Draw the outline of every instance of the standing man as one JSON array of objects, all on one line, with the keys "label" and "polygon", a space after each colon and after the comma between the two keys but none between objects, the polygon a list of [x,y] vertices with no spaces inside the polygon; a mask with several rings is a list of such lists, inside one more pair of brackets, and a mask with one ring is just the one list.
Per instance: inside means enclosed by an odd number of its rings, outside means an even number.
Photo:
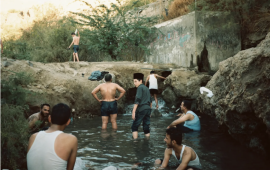
[{"label": "standing man", "polygon": [[34,132],[38,132],[39,130],[45,128],[43,127],[48,126],[49,122],[48,124],[48,117],[50,113],[50,105],[45,103],[40,106],[40,112],[33,114],[28,118],[29,126],[30,129],[32,133]]},{"label": "standing man", "polygon": [[154,164],[159,164],[161,165],[159,169],[163,169],[166,168],[172,155],[176,158],[177,162],[180,164],[177,169],[178,170],[198,170],[202,169],[199,158],[195,151],[192,148],[182,144],[182,134],[177,128],[173,127],[166,130],[166,135],[164,140],[166,143],[167,147],[165,150],[164,155],[164,159],[157,159]]},{"label": "standing man", "polygon": [[66,104],[60,103],[53,107],[52,113],[48,118],[51,125],[48,130],[39,132],[32,135],[29,140],[28,150],[27,157],[27,164],[28,170],[60,170],[58,169],[65,170],[73,170],[74,165],[76,160],[77,149],[78,143],[77,138],[71,134],[63,133],[63,130],[69,125],[70,121],[71,114],[70,109]]},{"label": "standing man", "polygon": [[146,86],[148,81],[149,81],[149,85],[150,93],[153,97],[154,95],[154,97],[156,104],[156,108],[157,110],[159,106],[158,105],[157,95],[158,93],[158,88],[157,77],[160,78],[165,79],[167,78],[157,75],[159,74],[155,74],[154,75],[155,71],[151,71],[149,76],[147,78],[145,82],[145,86]]},{"label": "standing man", "polygon": [[142,121],[143,123],[143,128],[145,136],[148,137],[150,136],[150,119],[152,103],[151,102],[151,96],[148,88],[142,83],[144,76],[142,73],[134,73],[133,79],[134,83],[134,84],[137,88],[136,96],[135,101],[134,107],[132,113],[132,119],[134,120],[131,128],[132,130],[132,134],[134,139],[137,139],[138,137],[138,129]]},{"label": "standing man", "polygon": [[78,32],[78,36],[76,36],[74,32],[72,33],[71,34],[72,38],[73,36],[73,41],[72,42],[68,48],[69,50],[72,44],[74,44],[73,49],[74,50],[73,55],[74,63],[75,61],[75,56],[77,60],[79,63],[78,53],[79,49],[79,45],[80,37],[79,30]]},{"label": "standing man", "polygon": [[[101,103],[101,107],[102,125],[102,129],[106,129],[107,127],[109,116],[112,124],[112,127],[115,131],[117,128],[117,121],[116,123],[117,115],[117,101],[122,98],[125,93],[125,90],[117,84],[116,83],[112,83],[112,78],[111,74],[107,74],[106,73],[105,78],[106,83],[101,84],[96,87],[92,92],[92,94],[95,98],[95,99]],[[99,92],[99,90],[102,96],[102,100],[101,100],[97,97],[96,93],[98,93]],[[117,98],[115,98],[116,92],[117,89],[120,93],[119,97]]]}]

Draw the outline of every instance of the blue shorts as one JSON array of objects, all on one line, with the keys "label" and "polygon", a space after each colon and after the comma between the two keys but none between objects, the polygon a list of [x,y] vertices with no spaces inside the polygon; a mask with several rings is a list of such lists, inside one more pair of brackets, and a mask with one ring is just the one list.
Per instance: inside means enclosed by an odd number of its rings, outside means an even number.
[{"label": "blue shorts", "polygon": [[101,106],[101,116],[109,116],[111,114],[117,114],[118,109],[117,108],[117,101],[102,101]]},{"label": "blue shorts", "polygon": [[74,49],[74,53],[77,53],[79,50],[79,45],[74,45],[73,48]]},{"label": "blue shorts", "polygon": [[132,130],[132,132],[137,131],[138,131],[139,125],[140,127],[141,122],[143,122],[143,128],[144,134],[146,134],[150,133],[150,121],[151,109],[145,109],[147,110],[143,110],[139,112],[136,111],[135,116],[135,120],[134,120],[131,128]]}]

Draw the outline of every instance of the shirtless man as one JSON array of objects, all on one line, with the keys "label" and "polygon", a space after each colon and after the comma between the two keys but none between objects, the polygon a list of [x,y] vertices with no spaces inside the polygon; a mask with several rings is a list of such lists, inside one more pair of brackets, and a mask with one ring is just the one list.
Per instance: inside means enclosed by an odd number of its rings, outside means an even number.
[{"label": "shirtless man", "polygon": [[76,160],[77,149],[78,143],[77,138],[71,134],[63,133],[63,130],[69,125],[70,121],[71,114],[70,109],[66,104],[60,103],[53,107],[51,116],[49,115],[48,119],[51,124],[48,130],[39,132],[32,135],[29,140],[28,150],[27,157],[27,164],[28,170],[57,170],[62,169],[69,170],[73,170],[74,165]]},{"label": "shirtless man", "polygon": [[156,104],[156,108],[157,110],[159,106],[158,105],[157,95],[158,93],[158,87],[157,78],[167,79],[164,77],[160,76],[157,74],[155,74],[155,71],[151,71],[149,76],[147,78],[145,82],[145,86],[146,86],[148,81],[149,81],[149,85],[150,93],[153,97],[154,95],[154,97]]},{"label": "shirtless man", "polygon": [[[29,126],[29,127],[32,132],[36,132],[43,128],[47,125],[48,125],[48,118],[50,111],[50,105],[48,104],[42,104],[40,108],[40,112],[33,114],[28,118]],[[39,120],[41,124],[39,125],[37,125],[38,123]]]},{"label": "shirtless man", "polygon": [[79,30],[78,32],[78,36],[75,35],[75,33],[71,33],[72,38],[73,36],[73,41],[72,42],[68,48],[69,50],[72,45],[73,44],[74,44],[73,48],[74,50],[73,55],[74,63],[75,61],[75,56],[77,60],[79,63],[78,53],[79,49],[79,45],[80,37]]},{"label": "shirtless man", "polygon": [[[112,128],[116,130],[117,129],[117,125],[116,121],[117,117],[117,101],[122,98],[125,93],[125,90],[117,84],[113,83],[112,82],[112,77],[110,74],[106,74],[105,77],[105,79],[106,83],[101,84],[95,88],[92,92],[92,94],[95,98],[95,99],[101,103],[101,107],[102,125],[102,129],[106,129],[107,127],[109,115],[112,124]],[[102,96],[102,100],[100,100],[97,96],[97,95],[95,94],[99,92],[99,90]],[[120,93],[119,97],[117,98],[115,98],[116,92],[117,89]]]},{"label": "shirtless man", "polygon": [[166,143],[167,147],[165,150],[164,155],[164,159],[156,159],[155,164],[161,165],[158,169],[162,169],[166,168],[172,155],[176,158],[177,162],[180,164],[177,169],[178,170],[199,170],[202,168],[200,162],[199,158],[195,151],[192,148],[182,144],[182,134],[177,128],[173,127],[166,130],[166,135],[164,140]]}]

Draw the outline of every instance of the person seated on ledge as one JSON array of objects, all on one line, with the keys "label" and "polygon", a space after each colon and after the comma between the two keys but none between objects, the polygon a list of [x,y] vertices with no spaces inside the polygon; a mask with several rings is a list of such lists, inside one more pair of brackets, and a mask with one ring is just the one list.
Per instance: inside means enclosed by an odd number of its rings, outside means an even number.
[{"label": "person seated on ledge", "polygon": [[28,121],[29,127],[31,132],[34,133],[38,132],[40,130],[47,130],[49,126],[48,119],[48,117],[50,113],[50,105],[45,103],[40,106],[40,112],[35,113],[30,116],[29,115]]},{"label": "person seated on ledge", "polygon": [[76,137],[70,134],[64,133],[63,134],[63,130],[69,125],[70,121],[71,114],[69,106],[63,103],[59,103],[53,107],[51,116],[49,115],[48,119],[51,124],[48,130],[39,132],[32,135],[29,140],[27,158],[27,169],[30,170],[73,170],[76,159],[78,142]]},{"label": "person seated on ledge", "polygon": [[198,170],[202,169],[199,158],[195,151],[192,148],[182,144],[182,134],[177,128],[173,127],[166,130],[166,135],[164,140],[166,143],[167,147],[165,150],[164,155],[164,159],[157,159],[155,162],[156,165],[161,165],[158,169],[162,169],[166,168],[169,162],[171,155],[173,155],[177,160],[180,165],[178,166],[177,170]]},{"label": "person seated on ledge", "polygon": [[200,131],[201,128],[200,121],[199,117],[192,111],[190,110],[191,108],[191,101],[184,100],[181,104],[181,106],[180,106],[183,113],[179,118],[171,123],[168,127],[168,128],[176,126],[179,129],[184,133],[192,131]]}]

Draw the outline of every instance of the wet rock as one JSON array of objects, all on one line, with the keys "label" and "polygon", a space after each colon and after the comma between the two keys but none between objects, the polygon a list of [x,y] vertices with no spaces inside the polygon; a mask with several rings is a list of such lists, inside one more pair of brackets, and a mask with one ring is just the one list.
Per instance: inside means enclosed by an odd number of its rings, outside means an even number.
[{"label": "wet rock", "polygon": [[230,135],[235,139],[244,145],[261,154],[270,154],[270,108],[269,106],[270,100],[270,34],[269,32],[265,39],[255,48],[251,48],[240,52],[234,56],[220,63],[218,72],[213,77],[207,84],[205,87],[213,91],[214,95],[211,99],[201,94],[198,98],[198,108],[201,112],[215,117],[218,121],[220,126],[226,126]]},{"label": "wet rock", "polygon": [[164,100],[167,104],[175,103],[175,102],[177,99],[177,97],[174,92],[172,88],[173,87],[168,86],[170,87],[168,87],[162,92],[162,96]]},{"label": "wet rock", "polygon": [[151,113],[151,117],[162,117],[162,116],[161,112],[157,109],[152,109]]}]

